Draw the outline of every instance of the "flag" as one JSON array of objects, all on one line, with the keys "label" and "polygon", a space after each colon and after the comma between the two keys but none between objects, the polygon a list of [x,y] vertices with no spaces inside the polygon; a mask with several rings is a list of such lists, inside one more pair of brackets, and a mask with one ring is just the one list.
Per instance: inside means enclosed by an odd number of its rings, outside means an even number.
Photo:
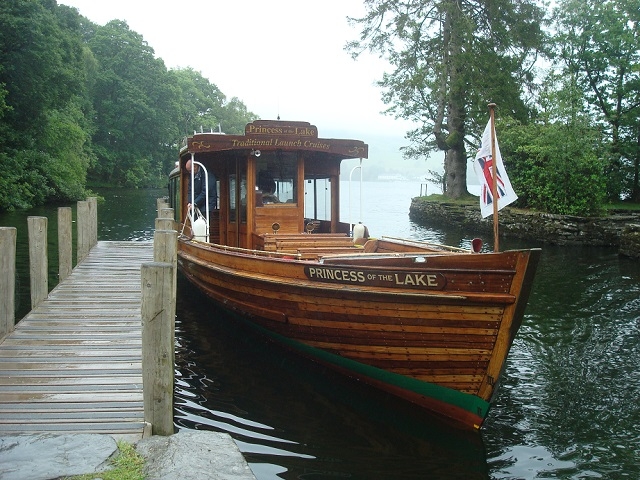
[{"label": "flag", "polygon": [[[482,143],[474,161],[474,169],[481,185],[480,198],[480,204],[481,214],[483,218],[487,217],[493,213],[493,197],[492,193],[493,173],[493,161],[491,149],[491,122],[490,120],[484,131],[482,139]],[[503,164],[497,140],[496,137],[495,144],[497,179],[497,184],[498,210],[512,203],[518,198],[512,187]]]}]

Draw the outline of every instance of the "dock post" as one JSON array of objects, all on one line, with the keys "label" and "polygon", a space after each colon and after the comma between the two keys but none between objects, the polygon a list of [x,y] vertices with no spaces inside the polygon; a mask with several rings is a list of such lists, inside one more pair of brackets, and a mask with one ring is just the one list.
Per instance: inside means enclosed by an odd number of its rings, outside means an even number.
[{"label": "dock post", "polygon": [[154,233],[154,262],[161,262],[168,263],[177,268],[177,232],[172,229],[170,230],[156,230]]},{"label": "dock post", "polygon": [[177,298],[177,240],[178,236],[177,231],[172,229],[168,230],[156,230],[154,233],[154,262],[163,262],[171,264],[174,267],[173,276],[174,287],[171,293],[172,295],[173,308],[174,312]]},{"label": "dock post", "polygon": [[91,242],[90,229],[90,207],[88,201],[77,201],[77,263],[80,264],[88,254],[91,247],[90,242]]},{"label": "dock post", "polygon": [[89,250],[97,244],[97,197],[88,197],[87,200],[89,208],[89,225],[88,223],[89,231]]},{"label": "dock post", "polygon": [[14,227],[0,227],[0,340],[14,330],[15,322],[15,284],[16,262],[16,247],[17,229]]},{"label": "dock post", "polygon": [[48,268],[47,245],[47,233],[48,217],[29,216],[27,219],[28,226],[30,278],[31,300],[31,308],[33,309],[48,296]]},{"label": "dock post", "polygon": [[155,221],[155,230],[174,230],[174,220],[171,218],[156,218]]},{"label": "dock post", "polygon": [[72,209],[69,207],[58,207],[58,247],[59,269],[59,282],[61,282],[70,275],[73,267],[72,260],[73,251],[72,238]]},{"label": "dock post", "polygon": [[157,198],[157,217],[161,217],[160,212],[162,208],[169,208],[169,205],[166,199],[161,197]]},{"label": "dock post", "polygon": [[162,218],[169,218],[173,219],[174,217],[174,209],[172,208],[161,208],[160,211],[159,217]]},{"label": "dock post", "polygon": [[144,421],[152,425],[152,434],[166,436],[174,434],[173,413],[175,306],[174,295],[174,267],[171,263],[161,262],[143,263],[141,268],[142,296],[141,314],[142,320],[142,359],[143,381]]}]

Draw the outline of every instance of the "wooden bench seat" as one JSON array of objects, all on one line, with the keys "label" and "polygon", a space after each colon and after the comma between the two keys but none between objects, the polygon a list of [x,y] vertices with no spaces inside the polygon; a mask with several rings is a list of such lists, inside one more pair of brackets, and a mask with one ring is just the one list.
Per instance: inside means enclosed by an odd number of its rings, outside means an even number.
[{"label": "wooden bench seat", "polygon": [[265,234],[263,237],[263,247],[265,251],[272,251],[297,253],[298,249],[329,248],[337,248],[354,247],[353,239],[345,234],[286,234],[282,235],[274,234]]}]

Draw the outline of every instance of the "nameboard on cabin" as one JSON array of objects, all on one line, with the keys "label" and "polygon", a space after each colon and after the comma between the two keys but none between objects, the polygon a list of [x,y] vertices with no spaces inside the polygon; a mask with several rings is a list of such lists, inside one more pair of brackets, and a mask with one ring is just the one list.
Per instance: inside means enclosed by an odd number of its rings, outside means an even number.
[{"label": "nameboard on cabin", "polygon": [[246,125],[245,130],[245,136],[262,136],[260,135],[271,136],[292,136],[314,138],[318,138],[318,128],[307,122],[289,122],[262,120],[258,120]]},{"label": "nameboard on cabin", "polygon": [[324,152],[338,155],[344,158],[368,158],[368,147],[363,141],[344,139],[327,139],[319,138],[317,127],[307,122],[268,120],[257,120],[246,125],[244,135],[227,135],[215,133],[197,133],[187,139],[187,150],[195,153],[234,150],[271,150]]}]

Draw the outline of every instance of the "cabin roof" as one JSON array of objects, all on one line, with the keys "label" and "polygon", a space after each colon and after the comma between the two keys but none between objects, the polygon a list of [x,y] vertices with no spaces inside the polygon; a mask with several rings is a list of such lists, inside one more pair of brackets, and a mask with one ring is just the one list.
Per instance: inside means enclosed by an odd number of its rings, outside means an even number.
[{"label": "cabin roof", "polygon": [[359,140],[343,139],[327,139],[319,137],[317,127],[307,122],[271,120],[257,120],[246,125],[244,135],[229,135],[217,133],[197,133],[187,138],[187,144],[181,153],[195,153],[250,150],[273,151],[302,151],[315,152],[321,155],[325,154],[329,157],[346,159],[351,158],[368,158],[368,145]]}]

